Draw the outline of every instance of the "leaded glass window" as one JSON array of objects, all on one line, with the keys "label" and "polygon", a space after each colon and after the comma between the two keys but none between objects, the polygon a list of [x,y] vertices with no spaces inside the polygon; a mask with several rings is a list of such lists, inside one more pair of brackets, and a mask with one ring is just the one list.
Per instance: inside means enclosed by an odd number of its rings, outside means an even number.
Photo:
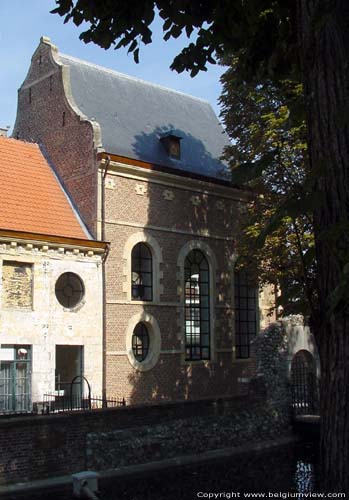
[{"label": "leaded glass window", "polygon": [[249,279],[246,270],[241,270],[234,273],[235,303],[235,334],[236,358],[250,358],[250,343],[257,333],[257,289],[255,283]]},{"label": "leaded glass window", "polygon": [[55,289],[56,298],[63,307],[68,308],[72,308],[76,306],[80,303],[83,298],[85,292],[83,283],[81,279],[77,274],[71,272],[67,272],[60,275],[56,282]]},{"label": "leaded glass window", "polygon": [[145,360],[148,354],[149,348],[149,333],[144,323],[138,323],[135,328],[133,333],[132,340],[132,349],[134,356],[139,363]]},{"label": "leaded glass window", "polygon": [[143,243],[139,243],[132,249],[132,300],[152,301],[153,297],[153,284],[152,261],[152,255],[148,246]]},{"label": "leaded glass window", "polygon": [[209,265],[207,260],[203,253],[199,250],[195,249],[190,252],[185,260],[185,344],[186,360],[206,360],[210,359],[210,305],[209,282]]}]

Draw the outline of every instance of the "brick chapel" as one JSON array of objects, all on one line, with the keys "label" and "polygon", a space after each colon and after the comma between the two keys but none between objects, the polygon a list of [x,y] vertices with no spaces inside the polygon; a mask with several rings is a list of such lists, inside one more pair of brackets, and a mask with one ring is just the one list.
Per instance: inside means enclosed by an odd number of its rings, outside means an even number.
[{"label": "brick chapel", "polygon": [[228,167],[219,159],[229,141],[208,102],[62,54],[47,37],[43,37],[32,58],[27,76],[19,90],[17,117],[13,134],[15,138],[40,144],[53,164],[77,211],[95,239],[110,242],[110,250],[105,266],[104,279],[103,350],[103,383],[107,396],[122,397],[129,403],[146,403],[165,400],[199,399],[239,394],[251,366],[249,342],[258,332],[257,290],[247,285],[243,274],[234,273],[239,216],[248,200],[248,195],[230,184]]}]

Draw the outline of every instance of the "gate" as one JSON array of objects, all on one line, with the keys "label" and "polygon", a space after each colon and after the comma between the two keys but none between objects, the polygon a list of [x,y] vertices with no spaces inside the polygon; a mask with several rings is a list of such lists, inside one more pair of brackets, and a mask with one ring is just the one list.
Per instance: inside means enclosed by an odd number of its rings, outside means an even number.
[{"label": "gate", "polygon": [[292,405],[294,415],[307,414],[317,414],[319,410],[318,386],[317,382],[315,361],[312,355],[308,351],[302,350],[297,352],[292,361],[291,370]]},{"label": "gate", "polygon": [[57,390],[55,395],[45,394],[44,399],[45,403],[50,403],[51,407],[51,411],[64,411],[78,409],[91,409],[91,389],[88,380],[82,375],[76,375],[70,383],[62,383],[60,382],[56,383]]}]

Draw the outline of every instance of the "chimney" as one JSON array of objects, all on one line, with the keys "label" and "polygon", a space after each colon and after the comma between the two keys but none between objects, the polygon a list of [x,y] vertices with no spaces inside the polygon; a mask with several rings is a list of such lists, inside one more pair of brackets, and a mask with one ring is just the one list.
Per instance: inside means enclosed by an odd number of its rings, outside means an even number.
[{"label": "chimney", "polygon": [[7,137],[8,129],[9,131],[10,126],[6,126],[8,127],[0,127],[0,136],[5,137]]}]

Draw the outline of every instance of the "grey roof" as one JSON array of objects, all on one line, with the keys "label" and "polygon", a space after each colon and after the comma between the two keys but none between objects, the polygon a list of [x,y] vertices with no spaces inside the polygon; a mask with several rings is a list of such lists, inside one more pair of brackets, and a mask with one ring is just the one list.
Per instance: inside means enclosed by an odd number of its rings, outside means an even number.
[{"label": "grey roof", "polygon": [[[227,167],[219,158],[229,141],[209,103],[203,100],[119,73],[60,53],[62,64],[70,66],[70,80],[73,97],[78,107],[88,118],[97,121],[101,128],[103,149],[109,153],[145,161],[214,178],[227,178]],[[167,131],[181,138],[181,160],[169,158],[160,139]]]}]

